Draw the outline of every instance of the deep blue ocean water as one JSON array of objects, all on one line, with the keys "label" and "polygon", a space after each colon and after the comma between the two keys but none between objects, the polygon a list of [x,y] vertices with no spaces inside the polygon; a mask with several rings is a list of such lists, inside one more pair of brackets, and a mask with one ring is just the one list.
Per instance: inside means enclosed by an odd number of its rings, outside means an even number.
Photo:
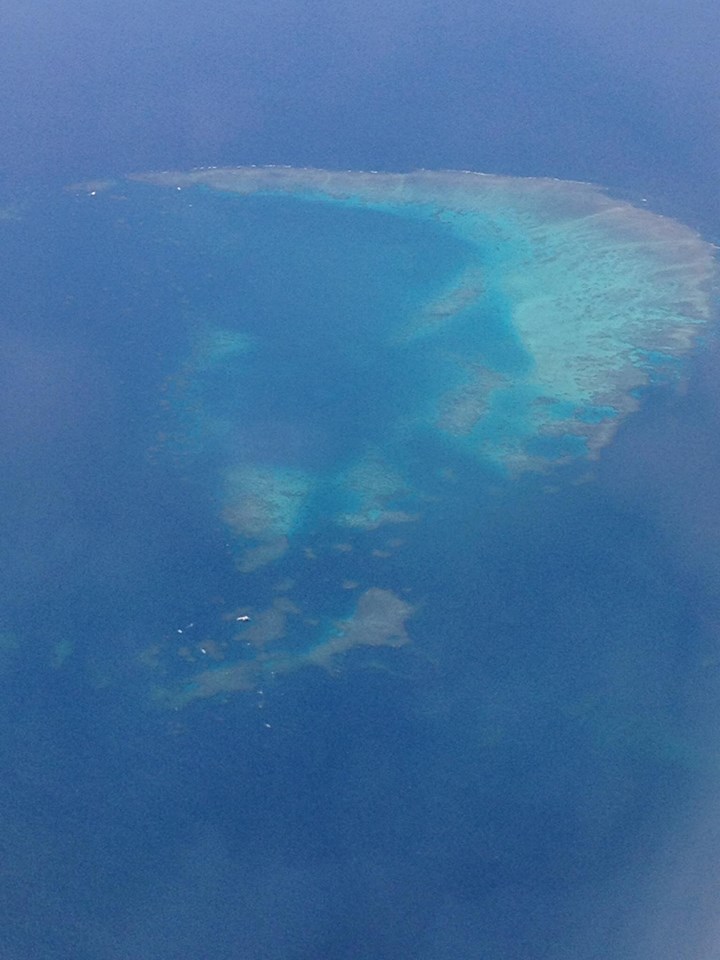
[{"label": "deep blue ocean water", "polygon": [[[393,532],[365,533],[353,553],[335,551],[318,502],[294,553],[238,582],[237,547],[220,518],[218,473],[238,439],[257,456],[319,471],[350,454],[357,431],[384,442],[385,404],[414,407],[414,385],[432,376],[421,353],[404,381],[373,353],[379,332],[463,264],[463,245],[391,216],[208,194],[196,203],[138,185],[122,185],[93,197],[61,189],[68,182],[150,168],[267,161],[361,168],[461,167],[598,180],[719,237],[709,106],[718,23],[710,6],[694,9],[697,35],[668,6],[615,20],[612,11],[403,7],[362,11],[288,4],[241,11],[146,8],[6,11],[2,219],[0,223],[2,500],[0,658],[3,848],[0,872],[1,945],[7,959],[368,960],[710,959],[716,956],[718,670],[717,351],[711,330],[688,363],[685,386],[652,388],[586,479],[582,467],[511,482],[429,437],[397,455],[429,497],[422,523],[401,527],[402,547],[375,558]],[[268,599],[283,577],[295,577],[306,611],[343,616],[343,578],[399,591],[417,606],[406,648],[351,654],[336,676],[306,667],[255,689],[166,711],[152,692],[185,681],[196,667],[174,654],[178,629],[222,637],[227,610]],[[287,352],[235,377],[181,376],[207,323],[284,332],[293,317]],[[250,399],[255,417],[209,443],[201,425]],[[439,455],[456,476],[449,494],[435,468]],[[156,643],[164,650],[154,667],[142,655]],[[318,551],[315,564],[300,562],[304,544]]]}]

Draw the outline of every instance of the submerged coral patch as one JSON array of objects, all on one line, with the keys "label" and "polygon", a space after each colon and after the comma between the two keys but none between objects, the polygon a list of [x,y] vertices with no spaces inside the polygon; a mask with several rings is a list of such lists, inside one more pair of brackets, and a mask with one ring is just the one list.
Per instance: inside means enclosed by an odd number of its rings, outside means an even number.
[{"label": "submerged coral patch", "polygon": [[372,647],[401,647],[410,641],[405,625],[413,612],[413,607],[389,590],[373,587],[362,593],[347,619],[336,623],[323,622],[316,627],[321,639],[306,646],[294,646],[288,635],[288,618],[300,614],[300,609],[293,604],[274,604],[270,609],[247,616],[248,630],[238,637],[251,652],[230,662],[199,671],[180,684],[156,689],[156,699],[166,706],[177,709],[195,701],[236,692],[256,689],[278,677],[309,667],[320,667],[332,673],[337,669],[344,655],[355,648]]}]

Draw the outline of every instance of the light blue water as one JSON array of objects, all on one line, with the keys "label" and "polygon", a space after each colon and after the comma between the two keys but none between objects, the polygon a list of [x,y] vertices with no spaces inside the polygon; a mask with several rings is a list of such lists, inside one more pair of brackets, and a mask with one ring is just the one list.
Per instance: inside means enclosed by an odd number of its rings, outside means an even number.
[{"label": "light blue water", "polygon": [[[246,362],[210,370],[203,383],[209,415],[280,424],[292,418],[300,435],[315,424],[324,432],[313,453],[324,468],[355,453],[357,439],[385,444],[389,411],[410,415],[434,373],[427,351],[407,349],[384,351],[385,343],[408,322],[415,310],[450,276],[459,271],[468,255],[447,231],[391,216],[274,199],[238,201],[230,197],[210,201],[229,222],[223,237],[211,222],[205,232],[188,237],[189,248],[208,252],[214,281],[220,271],[223,280],[211,292],[209,322],[244,331],[258,343]],[[193,311],[205,316],[209,311],[206,292],[200,283],[189,292],[188,323],[193,325]],[[224,304],[218,315],[213,308],[216,298]],[[310,466],[298,450],[298,466]],[[285,450],[277,451],[282,462],[288,462]]]}]

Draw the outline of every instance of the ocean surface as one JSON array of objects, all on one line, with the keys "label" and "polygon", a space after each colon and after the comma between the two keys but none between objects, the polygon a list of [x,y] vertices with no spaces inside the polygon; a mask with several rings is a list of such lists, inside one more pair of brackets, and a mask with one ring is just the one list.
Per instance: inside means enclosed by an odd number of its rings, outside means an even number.
[{"label": "ocean surface", "polygon": [[[159,5],[126,14],[85,8],[42,20],[11,13],[13,89],[0,183],[1,403],[0,755],[1,759],[0,952],[7,960],[707,960],[716,957],[720,699],[720,559],[717,496],[720,358],[711,322],[667,373],[658,356],[638,404],[595,460],[547,445],[548,471],[517,471],[413,419],[449,386],[433,344],[420,338],[411,349],[388,348],[473,260],[468,245],[440,222],[283,196],[239,196],[202,187],[180,191],[122,179],[141,170],[273,162],[345,169],[474,168],[500,173],[599,180],[621,197],[686,222],[711,241],[720,239],[703,102],[712,59],[698,36],[678,31],[672,11],[651,19],[656,58],[645,52],[646,20],[634,16],[624,32],[597,9],[578,19],[538,9],[402,8],[364,12],[286,4],[241,14],[216,7],[216,21],[188,8],[184,21]],[[527,368],[498,303],[487,302],[481,329],[462,324],[442,349],[476,351],[511,380]],[[668,62],[688,63],[673,100],[652,114]],[[43,67],[27,86],[21,81],[32,62]],[[697,7],[707,35],[715,14]]]}]

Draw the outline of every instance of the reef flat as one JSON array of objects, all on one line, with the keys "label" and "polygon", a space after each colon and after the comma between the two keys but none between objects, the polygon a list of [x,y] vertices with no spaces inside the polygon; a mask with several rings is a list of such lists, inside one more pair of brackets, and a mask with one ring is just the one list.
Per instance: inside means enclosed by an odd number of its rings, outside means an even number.
[{"label": "reef flat", "polygon": [[[549,179],[512,178],[468,172],[360,173],[274,167],[248,167],[144,174],[134,179],[178,189],[201,186],[240,195],[289,195],[298,200],[361,207],[443,223],[474,248],[476,260],[435,301],[427,304],[403,336],[440,338],[460,317],[501,301],[517,345],[524,355],[524,369],[502,380],[484,355],[462,354],[468,376],[437,403],[444,409],[437,422],[447,432],[467,435],[476,430],[482,454],[508,467],[535,468],[544,465],[532,442],[541,436],[581,438],[571,449],[592,456],[609,440],[622,417],[637,406],[636,390],[648,382],[657,355],[680,357],[691,348],[695,335],[710,315],[710,284],[715,270],[714,249],[690,229],[672,220],[608,196],[603,190],[590,184]],[[493,437],[494,411],[506,419],[509,409],[515,412],[514,430]],[[478,413],[474,420],[468,409],[474,405]]]}]

